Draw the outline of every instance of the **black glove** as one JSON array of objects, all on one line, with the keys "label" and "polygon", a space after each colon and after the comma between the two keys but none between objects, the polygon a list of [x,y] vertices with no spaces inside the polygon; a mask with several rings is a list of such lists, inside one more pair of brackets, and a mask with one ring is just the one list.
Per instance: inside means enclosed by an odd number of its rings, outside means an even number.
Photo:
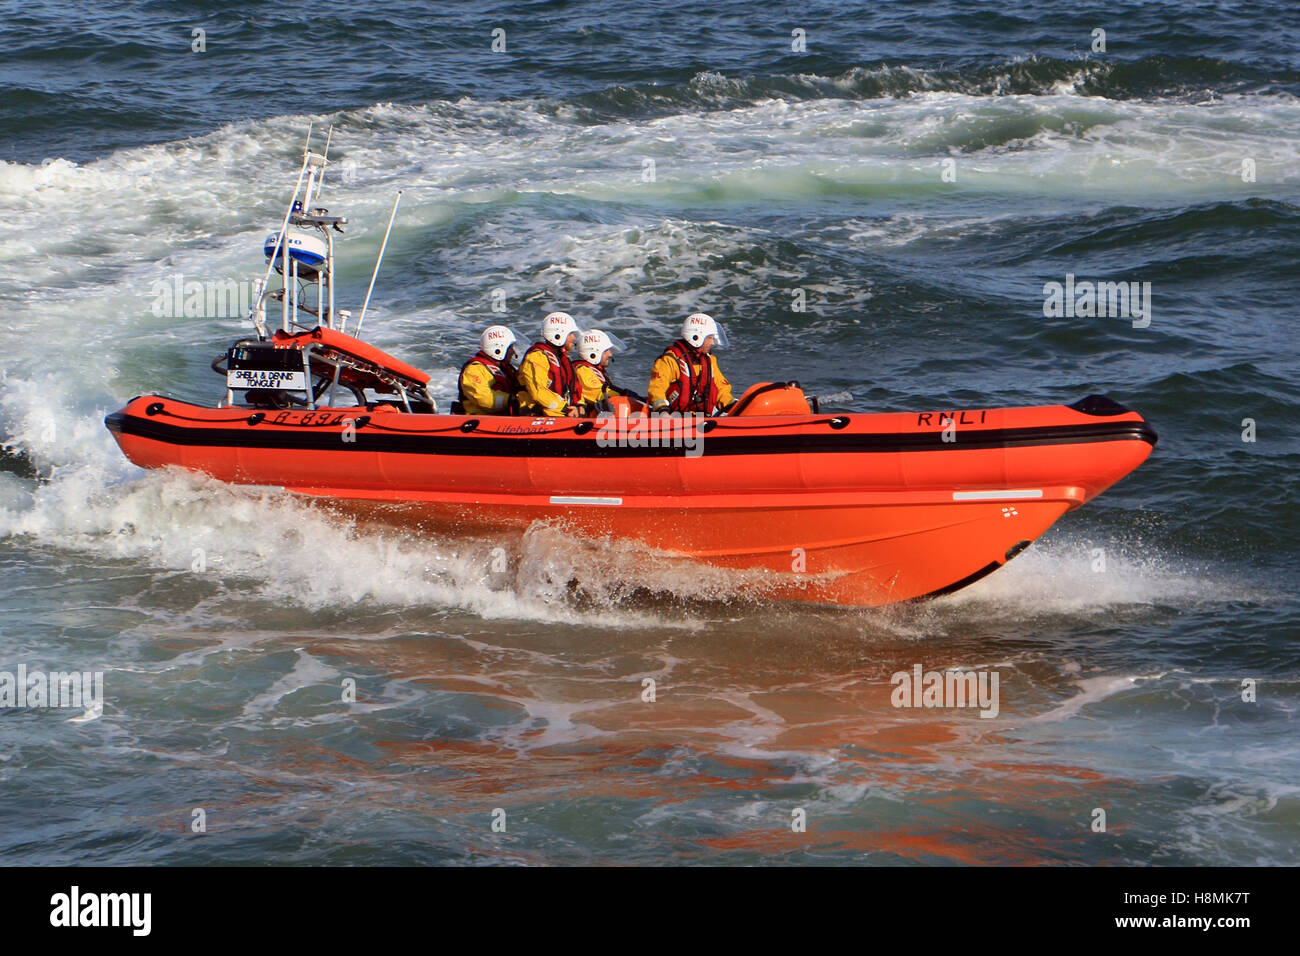
[{"label": "black glove", "polygon": [[649,405],[648,399],[629,389],[611,385],[610,390],[621,396],[631,398],[644,405]]}]

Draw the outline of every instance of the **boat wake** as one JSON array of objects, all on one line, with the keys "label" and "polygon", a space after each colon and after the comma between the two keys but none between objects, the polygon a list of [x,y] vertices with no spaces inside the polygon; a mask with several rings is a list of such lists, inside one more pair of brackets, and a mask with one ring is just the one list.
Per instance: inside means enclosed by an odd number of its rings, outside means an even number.
[{"label": "boat wake", "polygon": [[[1251,195],[1284,190],[1294,179],[1296,99],[1288,94],[1237,94],[1192,108],[1177,90],[1138,90],[1156,99],[1094,95],[1112,67],[1033,63],[966,79],[880,68],[810,81],[806,92],[782,98],[779,88],[731,91],[730,80],[702,75],[684,101],[642,114],[578,116],[579,106],[532,100],[373,106],[336,115],[340,129],[358,130],[330,185],[358,214],[356,241],[377,246],[383,211],[374,187],[396,179],[411,182],[408,227],[394,234],[395,250],[438,243],[449,266],[449,300],[463,302],[499,286],[520,309],[538,305],[539,292],[619,304],[620,319],[652,342],[667,332],[662,316],[702,296],[732,301],[801,282],[811,246],[779,242],[767,227],[682,220],[682,202],[742,205],[755,199],[902,196],[947,188],[933,167],[949,155],[960,156],[964,192],[1075,198],[1081,188],[1172,203],[1240,198],[1230,159],[1244,153],[1278,173]],[[138,477],[100,425],[105,412],[146,388],[210,394],[210,372],[178,359],[244,330],[242,317],[179,323],[150,314],[153,283],[177,273],[207,278],[250,275],[247,248],[263,229],[232,231],[231,224],[278,220],[278,192],[249,189],[284,162],[277,144],[306,125],[300,116],[238,122],[206,136],[121,150],[92,162],[0,163],[0,216],[13,228],[0,242],[0,297],[13,337],[0,390],[0,442],[13,447],[0,466],[0,536],[186,573],[197,565],[238,592],[315,609],[360,604],[461,609],[480,616],[587,622],[595,627],[697,621],[721,614],[766,613],[761,582],[733,572],[668,561],[638,546],[581,543],[546,525],[510,541],[431,539],[359,526],[281,493],[242,490],[172,474]],[[1238,585],[1167,555],[1136,532],[1102,572],[1091,571],[1090,543],[1074,538],[1060,527],[996,574],[931,606],[943,615],[1071,613],[1243,596]],[[939,215],[921,193],[919,204],[838,220],[827,235],[839,246],[951,244],[974,231],[1001,229],[1006,209],[945,208]],[[439,398],[449,397],[457,357],[475,322],[419,288],[402,296],[374,328],[413,361],[441,368]],[[871,284],[832,277],[818,291],[826,301],[886,324],[889,302],[873,316]],[[820,316],[785,329],[792,342],[813,344],[837,327]],[[553,214],[631,202],[616,215],[566,215],[559,230]],[[641,182],[641,156],[656,156],[665,176]],[[431,345],[427,331],[435,319],[454,326],[448,341]],[[627,168],[607,164],[610,155],[631,157]],[[723,97],[715,105],[697,101],[700,91]],[[1192,63],[1184,86],[1195,84],[1201,66]]]},{"label": "boat wake", "polygon": [[[644,627],[697,629],[713,619],[768,614],[773,604],[763,597],[770,575],[703,566],[630,542],[582,539],[540,521],[523,533],[501,536],[432,536],[363,521],[279,490],[237,487],[174,470],[131,476],[134,469],[116,462],[109,446],[101,459],[61,464],[37,480],[9,472],[0,477],[0,542],[20,541],[143,565],[166,576],[193,575],[196,602],[211,592],[198,584],[215,580],[229,597],[317,611],[358,606],[464,611],[483,618],[552,621],[606,628]],[[1231,582],[1136,542],[1108,544],[1106,570],[1091,571],[1096,560],[1094,544],[1058,530],[1001,570],[968,589],[928,604],[874,610],[826,608],[813,613],[846,622],[857,619],[895,632],[937,615],[948,623],[972,616],[1106,613],[1110,609],[1250,597]],[[105,443],[97,435],[87,448]]]}]

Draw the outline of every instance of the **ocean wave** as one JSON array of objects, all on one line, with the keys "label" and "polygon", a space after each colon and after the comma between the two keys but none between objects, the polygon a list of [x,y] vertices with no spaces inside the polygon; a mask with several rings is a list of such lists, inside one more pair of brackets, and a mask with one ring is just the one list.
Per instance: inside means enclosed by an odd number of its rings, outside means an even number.
[{"label": "ocean wave", "polygon": [[551,104],[546,108],[558,114],[569,111],[589,122],[606,122],[614,118],[643,118],[687,110],[721,110],[741,108],[770,100],[802,101],[835,98],[866,100],[907,97],[921,93],[957,93],[972,97],[1037,96],[1073,95],[1116,100],[1174,98],[1193,102],[1249,92],[1300,92],[1300,72],[1266,70],[1215,57],[1154,55],[1133,60],[1059,58],[1035,55],[1003,61],[973,64],[957,68],[931,68],[883,62],[854,66],[835,74],[728,75],[717,71],[699,72],[683,83],[617,86]]}]

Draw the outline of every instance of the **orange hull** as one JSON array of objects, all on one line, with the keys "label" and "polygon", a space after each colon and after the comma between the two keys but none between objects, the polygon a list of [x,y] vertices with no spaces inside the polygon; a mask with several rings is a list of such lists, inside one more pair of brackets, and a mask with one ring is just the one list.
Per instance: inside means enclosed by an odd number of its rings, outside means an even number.
[{"label": "orange hull", "polygon": [[105,420],[128,458],[142,467],[178,466],[234,483],[270,485],[386,513],[392,518],[456,528],[519,528],[550,520],[579,535],[629,539],[715,565],[765,571],[772,597],[875,606],[954,591],[995,570],[1043,533],[1062,514],[1093,498],[1145,461],[1156,441],[1155,433],[1138,414],[1097,396],[1069,406],[905,413],[713,418],[684,447],[660,447],[634,431],[622,445],[610,445],[600,421],[406,414],[381,406],[257,412],[239,408],[211,409],[157,396],[143,396]]}]

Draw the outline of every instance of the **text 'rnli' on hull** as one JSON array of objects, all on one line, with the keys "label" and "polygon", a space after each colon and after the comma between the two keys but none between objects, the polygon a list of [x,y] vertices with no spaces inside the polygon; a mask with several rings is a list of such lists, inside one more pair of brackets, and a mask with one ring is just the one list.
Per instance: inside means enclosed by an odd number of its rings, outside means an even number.
[{"label": "text 'rnli' on hull", "polygon": [[276,486],[401,518],[465,529],[522,527],[545,520],[580,535],[629,539],[714,565],[770,571],[773,597],[873,606],[952,592],[995,570],[1041,535],[1059,516],[1096,496],[1144,462],[1157,435],[1139,414],[1094,395],[1073,405],[944,412],[728,417],[707,420],[692,449],[602,440],[603,420],[501,418],[408,413],[383,405],[256,411],[238,407],[208,408],[158,396],[143,396],[105,419],[126,456],[143,467],[178,466],[234,483]]}]

